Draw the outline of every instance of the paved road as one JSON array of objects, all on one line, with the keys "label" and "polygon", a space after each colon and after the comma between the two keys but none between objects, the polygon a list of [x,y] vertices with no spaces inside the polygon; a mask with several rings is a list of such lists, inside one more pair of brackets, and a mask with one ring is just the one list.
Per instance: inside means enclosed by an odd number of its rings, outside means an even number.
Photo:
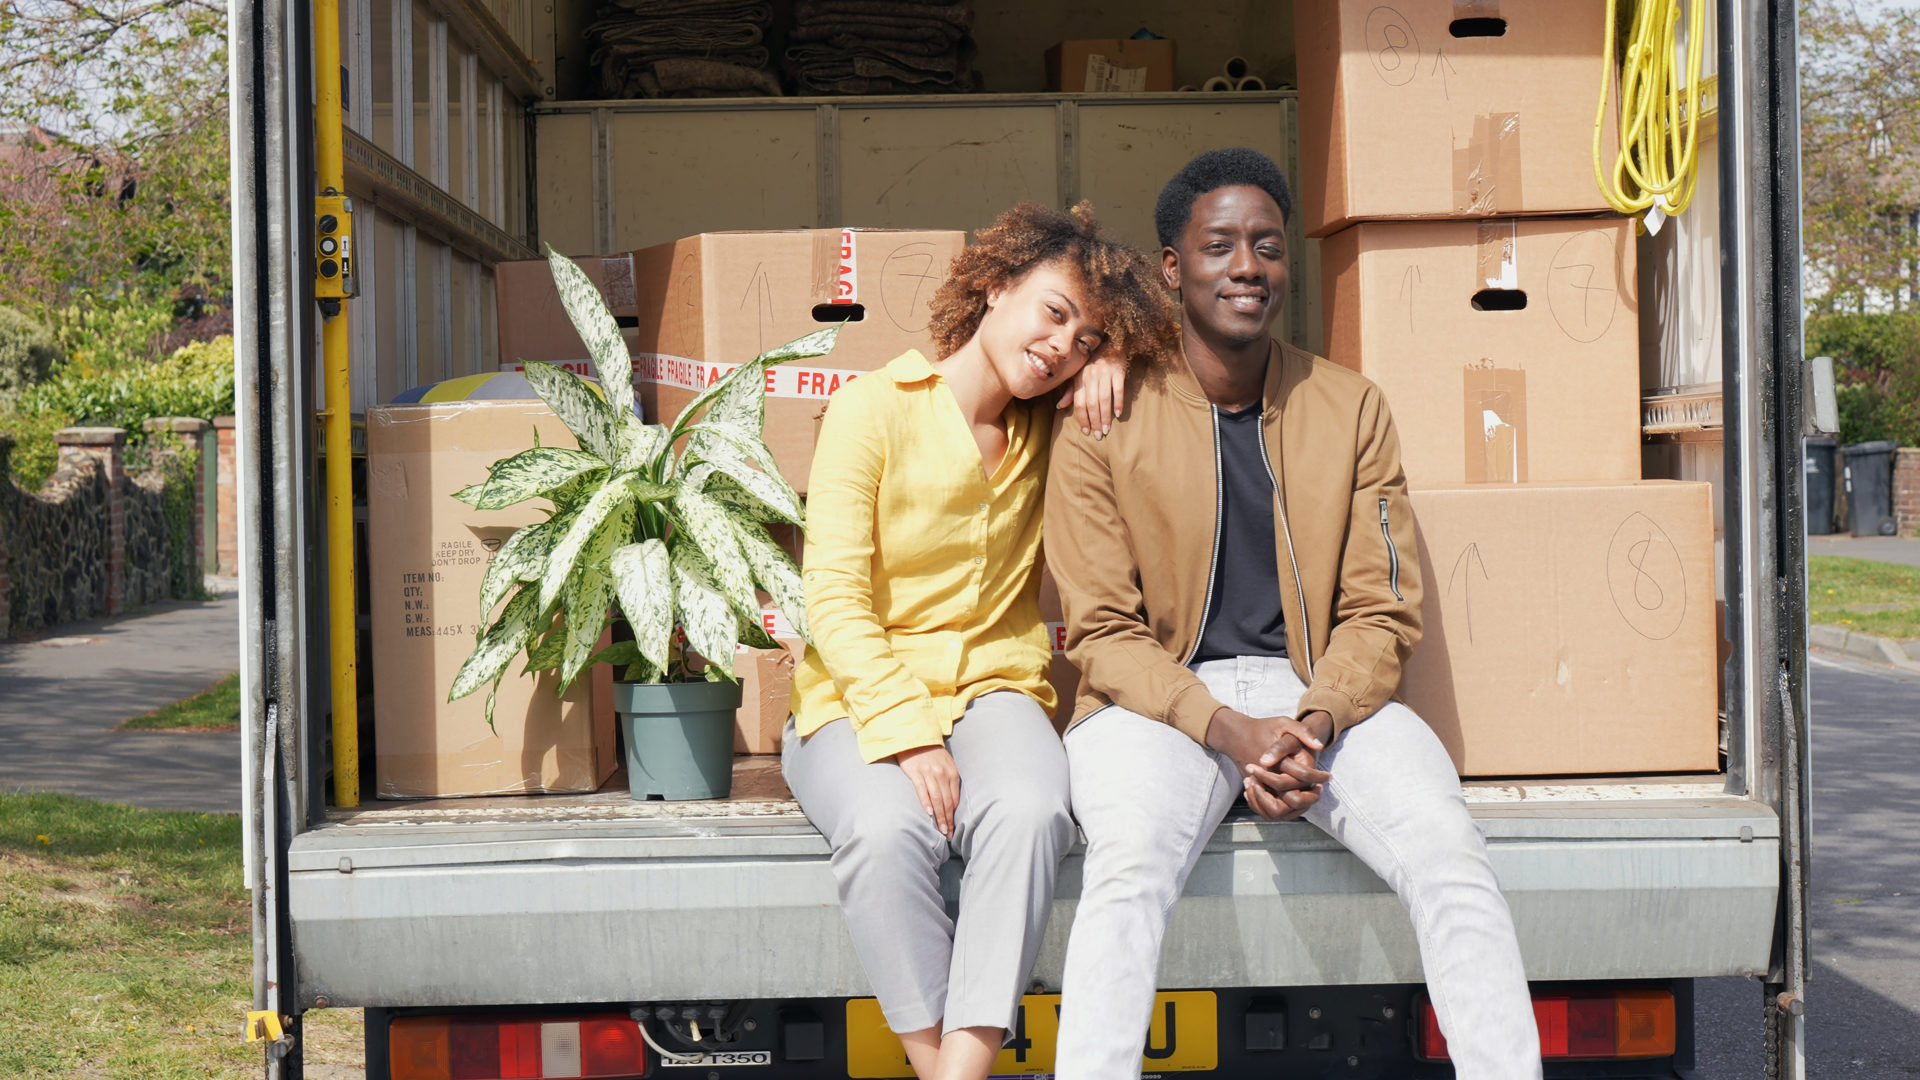
[{"label": "paved road", "polygon": [[[1813,965],[1807,999],[1811,1076],[1825,1080],[1909,1080],[1920,1075],[1920,677],[1818,659],[1812,669],[1814,822],[1811,904],[1814,924]],[[1739,978],[1698,983],[1699,1080],[1748,1080],[1761,1076],[1759,987]]]},{"label": "paved road", "polygon": [[1808,554],[1846,556],[1920,567],[1920,538],[1896,537],[1868,537],[1856,538],[1843,534],[1831,536],[1810,536],[1807,541]]},{"label": "paved road", "polygon": [[0,643],[0,790],[52,790],[153,808],[237,812],[240,807],[240,754],[238,733],[123,732],[114,730],[122,721],[204,690],[238,667],[238,598],[230,591],[211,603],[168,602],[134,615],[62,625],[41,641]]}]

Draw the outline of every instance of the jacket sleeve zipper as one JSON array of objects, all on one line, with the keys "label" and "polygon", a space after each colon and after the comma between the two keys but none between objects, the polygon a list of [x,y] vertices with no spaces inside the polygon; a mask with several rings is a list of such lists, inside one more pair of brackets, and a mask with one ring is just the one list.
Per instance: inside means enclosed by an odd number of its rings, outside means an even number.
[{"label": "jacket sleeve zipper", "polygon": [[1390,588],[1397,601],[1406,602],[1398,587],[1399,567],[1399,560],[1396,547],[1391,536],[1389,513],[1389,502],[1385,497],[1378,500],[1380,525],[1389,557],[1389,580]]}]

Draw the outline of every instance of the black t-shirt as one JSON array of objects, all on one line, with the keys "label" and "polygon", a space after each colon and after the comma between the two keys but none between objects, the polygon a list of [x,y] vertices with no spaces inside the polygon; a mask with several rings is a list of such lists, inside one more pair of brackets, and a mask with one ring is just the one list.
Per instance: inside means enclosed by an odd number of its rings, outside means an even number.
[{"label": "black t-shirt", "polygon": [[1274,482],[1262,449],[1260,404],[1236,413],[1214,408],[1219,444],[1219,467],[1223,497],[1218,528],[1218,556],[1206,625],[1193,658],[1195,662],[1243,656],[1286,657],[1284,608],[1278,579]]}]

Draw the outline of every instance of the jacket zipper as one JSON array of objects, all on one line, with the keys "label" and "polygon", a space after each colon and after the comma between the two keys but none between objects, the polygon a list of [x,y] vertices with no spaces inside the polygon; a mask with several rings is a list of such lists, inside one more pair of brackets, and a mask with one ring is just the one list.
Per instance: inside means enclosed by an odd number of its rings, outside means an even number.
[{"label": "jacket zipper", "polygon": [[1309,683],[1314,677],[1314,664],[1311,650],[1310,623],[1304,597],[1304,586],[1298,568],[1284,506],[1284,496],[1273,470],[1265,439],[1264,420],[1257,427],[1261,452],[1261,458],[1274,491],[1278,516],[1283,536],[1286,542],[1290,564],[1296,584],[1296,593],[1301,615],[1301,638],[1306,647],[1305,659]]},{"label": "jacket zipper", "polygon": [[1397,550],[1391,537],[1388,503],[1386,497],[1378,500],[1380,524],[1390,560],[1389,575],[1390,588],[1397,601],[1406,602],[1398,587],[1399,563]]},{"label": "jacket zipper", "polygon": [[1216,478],[1216,509],[1213,545],[1199,629],[1188,652],[1181,661],[1183,666],[1190,664],[1204,636],[1210,612],[1211,596],[1216,578],[1221,542],[1221,530],[1220,523],[1224,513],[1224,482],[1218,412],[1217,407],[1208,406],[1212,425]]}]

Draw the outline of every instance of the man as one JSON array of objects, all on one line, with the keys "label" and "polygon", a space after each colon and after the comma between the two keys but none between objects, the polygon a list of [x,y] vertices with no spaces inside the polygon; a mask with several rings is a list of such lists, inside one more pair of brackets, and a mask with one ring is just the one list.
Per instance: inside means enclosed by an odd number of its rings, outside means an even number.
[{"label": "man", "polygon": [[1165,280],[1182,298],[1182,352],[1143,379],[1124,415],[1099,439],[1062,424],[1055,437],[1045,520],[1046,553],[1065,605],[1067,653],[1083,674],[1067,741],[1074,811],[1087,838],[1082,891],[1065,963],[1057,1074],[1063,1080],[1138,1077],[1165,928],[1189,871],[1238,794],[1269,821],[1304,817],[1346,845],[1391,886],[1411,913],[1432,1000],[1461,1080],[1540,1077],[1538,1040],[1513,924],[1448,756],[1422,720],[1391,698],[1419,631],[1420,580],[1396,434],[1381,392],[1363,377],[1269,338],[1288,288],[1287,183],[1271,159],[1247,149],[1200,155],[1169,182],[1155,206]]}]

